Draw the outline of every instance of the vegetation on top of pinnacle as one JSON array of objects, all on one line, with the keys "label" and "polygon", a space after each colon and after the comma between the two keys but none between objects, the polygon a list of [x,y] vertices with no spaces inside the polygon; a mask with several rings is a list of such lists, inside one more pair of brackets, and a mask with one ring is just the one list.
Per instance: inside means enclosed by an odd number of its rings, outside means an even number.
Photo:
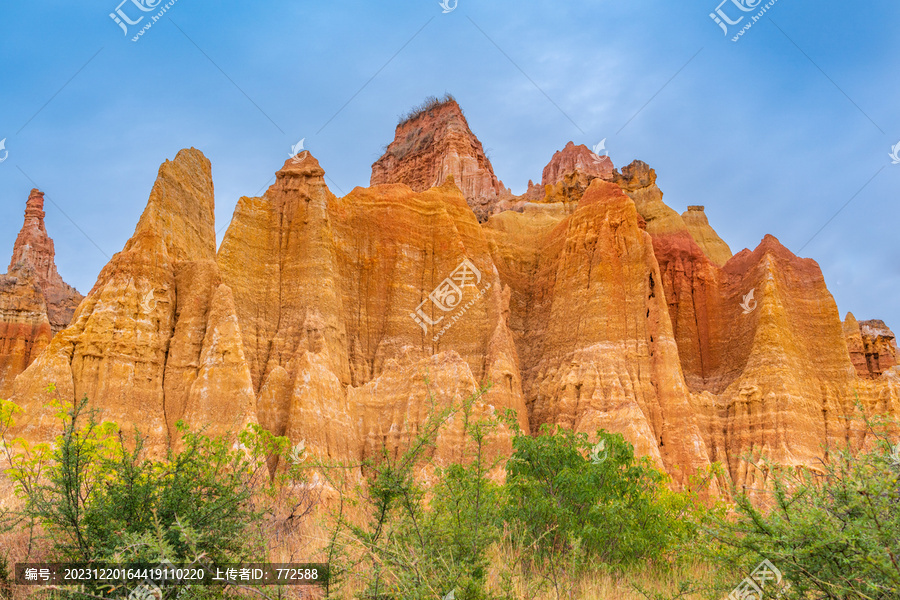
[{"label": "vegetation on top of pinnacle", "polygon": [[453,95],[449,93],[445,93],[443,97],[439,98],[435,96],[429,96],[420,104],[414,107],[399,118],[398,127],[399,127],[411,121],[446,105],[454,104],[461,114],[463,112],[461,108]]}]

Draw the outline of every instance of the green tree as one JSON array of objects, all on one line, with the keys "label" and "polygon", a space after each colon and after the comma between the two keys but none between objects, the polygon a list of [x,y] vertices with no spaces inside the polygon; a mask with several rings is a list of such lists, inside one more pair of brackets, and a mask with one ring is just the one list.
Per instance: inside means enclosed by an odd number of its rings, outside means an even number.
[{"label": "green tree", "polygon": [[[113,562],[169,560],[173,562],[190,562],[198,556],[220,563],[262,558],[263,542],[251,526],[263,516],[253,501],[255,490],[269,479],[265,464],[267,455],[286,448],[286,441],[256,429],[240,433],[240,443],[226,436],[210,437],[190,430],[179,422],[180,450],[169,449],[164,459],[155,460],[146,457],[144,437],[136,430],[130,444],[113,423],[99,423],[97,411],[89,409],[86,399],[58,412],[63,430],[54,443],[32,446],[22,440],[6,441],[8,471],[25,503],[25,516],[39,523],[48,534],[54,559],[81,562],[105,561]],[[7,432],[18,409],[7,402],[0,409],[0,422],[5,418]]]},{"label": "green tree", "polygon": [[768,508],[762,508],[742,491],[735,490],[735,509],[732,518],[718,520],[709,533],[720,546],[714,546],[713,559],[724,565],[741,565],[748,574],[761,560],[768,559],[791,585],[781,598],[885,600],[900,598],[900,444],[893,446],[881,435],[875,448],[862,451],[845,448],[830,452],[828,460],[817,470],[785,468],[763,460],[754,461],[767,469],[770,482]]},{"label": "green tree", "polygon": [[[366,598],[439,599],[451,594],[458,600],[490,598],[486,585],[489,547],[499,538],[499,486],[490,481],[488,474],[495,464],[487,459],[484,450],[485,440],[496,425],[472,419],[472,405],[485,392],[484,388],[458,406],[437,408],[432,397],[429,415],[407,447],[395,456],[384,447],[376,460],[368,460],[362,465],[369,477],[356,492],[367,515],[365,522],[360,523],[339,517],[333,526],[331,554],[333,573],[344,576],[342,583],[362,587]],[[468,453],[461,462],[440,468],[429,457],[441,430],[450,418],[459,415],[468,440]],[[435,483],[426,489],[420,475],[428,470],[434,474]]]},{"label": "green tree", "polygon": [[666,476],[655,468],[647,457],[636,459],[632,446],[619,434],[597,432],[597,443],[592,443],[586,434],[550,425],[541,428],[539,435],[531,436],[518,431],[513,440],[513,453],[507,464],[505,517],[521,546],[531,548],[536,562],[546,564],[560,564],[563,558],[589,557],[593,563],[626,564],[662,557],[678,543],[692,535],[695,529],[686,514],[694,504],[689,494],[676,494],[668,490]]}]

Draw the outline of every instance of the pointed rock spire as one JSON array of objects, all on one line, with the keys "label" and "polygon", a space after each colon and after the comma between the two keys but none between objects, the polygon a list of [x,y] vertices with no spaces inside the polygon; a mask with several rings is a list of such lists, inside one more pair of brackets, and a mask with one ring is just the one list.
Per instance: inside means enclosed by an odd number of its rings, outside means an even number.
[{"label": "pointed rock spire", "polygon": [[44,203],[44,193],[36,189],[32,189],[27,201],[23,226],[16,240],[9,268],[9,272],[23,268],[30,268],[34,270],[36,277],[42,288],[65,285],[58,273],[54,262],[55,256],[54,243],[47,233],[44,222],[45,213],[43,209]]},{"label": "pointed rock spire", "polygon": [[372,166],[371,185],[404,183],[418,193],[441,185],[448,175],[453,175],[456,184],[479,219],[483,221],[498,210],[497,205],[501,197],[512,196],[497,178],[479,140],[470,129],[462,110],[454,98],[448,95],[442,100],[431,98],[401,121],[397,126],[394,139],[381,157]]},{"label": "pointed rock spire", "polygon": [[52,335],[67,326],[83,296],[62,280],[56,269],[54,245],[45,228],[43,207],[44,193],[33,188],[27,201],[23,226],[15,242],[8,273],[0,276],[0,392],[6,398],[16,376],[28,367],[31,363],[49,343]]}]

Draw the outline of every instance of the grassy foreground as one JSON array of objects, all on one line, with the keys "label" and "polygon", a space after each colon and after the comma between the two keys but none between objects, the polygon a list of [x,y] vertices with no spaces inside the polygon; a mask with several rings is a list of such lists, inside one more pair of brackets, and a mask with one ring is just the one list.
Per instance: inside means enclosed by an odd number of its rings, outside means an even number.
[{"label": "grassy foreground", "polygon": [[[178,447],[162,457],[148,457],[141,434],[125,437],[114,423],[101,423],[85,401],[59,407],[60,433],[54,443],[32,445],[10,436],[19,408],[0,401],[0,499],[0,597],[112,598],[264,598],[532,599],[817,598],[887,599],[900,597],[900,445],[892,446],[886,434],[894,424],[866,419],[873,443],[865,449],[830,449],[828,462],[815,471],[786,470],[757,456],[752,461],[767,471],[769,485],[761,502],[732,489],[729,502],[711,500],[710,483],[725,477],[718,467],[696,474],[682,490],[673,491],[670,480],[619,435],[601,431],[591,436],[549,426],[530,436],[519,430],[514,414],[486,420],[472,410],[483,391],[454,406],[435,407],[402,449],[383,448],[379,455],[355,464],[323,460],[255,426],[234,436],[210,437],[181,425]],[[327,562],[331,576],[325,586],[164,588],[156,596],[121,587],[89,585],[78,590],[17,586],[12,583],[12,564],[39,561],[124,563],[165,561],[197,565],[261,562]],[[436,440],[450,426],[462,431],[465,442],[450,459],[439,455]],[[508,453],[498,458],[485,450],[500,440],[512,440]]]}]

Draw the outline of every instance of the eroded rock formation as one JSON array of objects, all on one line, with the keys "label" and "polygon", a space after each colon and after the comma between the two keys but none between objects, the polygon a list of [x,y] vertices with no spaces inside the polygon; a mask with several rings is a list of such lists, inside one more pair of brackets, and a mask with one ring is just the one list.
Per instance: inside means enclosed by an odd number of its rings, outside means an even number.
[{"label": "eroded rock formation", "polygon": [[68,402],[87,397],[93,407],[101,410],[104,419],[117,422],[127,431],[136,428],[149,437],[148,449],[161,453],[171,441],[175,423],[183,417],[195,426],[209,426],[211,432],[223,432],[256,420],[255,398],[230,289],[222,285],[215,259],[214,202],[210,163],[198,150],[181,150],[175,159],[162,164],[148,203],[131,239],[102,271],[92,290],[79,306],[70,325],[55,336],[45,350],[14,382],[12,400],[25,409],[18,428],[23,435],[43,441],[53,437],[57,427],[49,401],[54,398]]},{"label": "eroded rock formation", "polygon": [[499,210],[497,205],[501,200],[512,196],[495,175],[490,161],[485,154],[481,143],[471,131],[459,105],[453,98],[448,96],[442,101],[433,100],[404,119],[396,128],[395,137],[381,158],[372,165],[371,185],[403,183],[418,193],[443,183],[448,175],[452,175],[470,207],[481,221]]},{"label": "eroded rock formation", "polygon": [[82,297],[76,290],[63,281],[56,268],[54,245],[45,228],[43,207],[44,194],[35,188],[30,194],[26,204],[24,224],[15,242],[8,272],[0,277],[0,396],[6,398],[11,391],[13,379],[30,364],[49,343],[52,335],[68,325]]},{"label": "eroded rock formation", "polygon": [[547,202],[578,202],[592,179],[599,178],[608,180],[612,177],[614,169],[609,156],[599,156],[583,145],[576,145],[570,141],[563,150],[555,152],[550,161],[544,168],[540,187],[529,181],[527,190],[522,198],[530,201]]},{"label": "eroded rock formation", "polygon": [[[417,431],[430,407],[429,393],[434,393],[437,407],[460,401],[476,392],[478,382],[493,381],[496,385],[475,407],[479,412],[515,408],[525,415],[515,348],[504,326],[505,298],[481,227],[451,176],[444,185],[419,193],[400,183],[356,189],[344,198],[337,198],[327,189],[319,163],[308,153],[298,162],[287,161],[264,198],[241,198],[219,253],[219,264],[226,282],[234,291],[246,352],[259,402],[261,424],[304,442],[315,452],[336,457],[362,458],[384,443],[393,449]],[[469,301],[464,317],[441,333]],[[443,284],[437,303],[428,297]],[[452,452],[453,445],[444,445],[442,451]],[[466,277],[459,276],[465,260]]]},{"label": "eroded rock formation", "polygon": [[[882,322],[841,320],[817,263],[794,255],[771,236],[733,256],[696,205],[681,216],[663,203],[654,170],[638,160],[618,172],[583,146],[567,145],[545,168],[541,198],[498,199],[502,189],[455,103],[436,103],[398,125],[396,140],[373,168],[373,185],[337,198],[326,186],[323,167],[307,152],[285,163],[262,198],[241,198],[218,253],[213,228],[213,191],[208,161],[196,150],[186,150],[164,165],[133,237],[108,265],[72,320],[15,381],[14,399],[27,409],[22,431],[45,440],[50,432],[45,385],[53,382],[64,399],[87,397],[108,419],[138,424],[160,450],[172,441],[177,419],[222,431],[255,422],[320,456],[356,461],[382,451],[399,452],[434,410],[463,402],[488,381],[493,386],[471,406],[476,417],[514,409],[526,431],[553,423],[592,433],[601,428],[621,433],[680,482],[715,460],[723,463],[731,480],[751,488],[764,485],[765,473],[741,459],[757,450],[784,464],[814,466],[832,445],[863,442],[864,431],[853,419],[857,398],[866,410],[900,415],[900,383],[893,335]],[[464,445],[461,418],[443,432],[435,450],[439,457],[456,457]],[[490,452],[503,454],[509,447],[509,432],[499,428],[488,443]]]},{"label": "eroded rock formation", "polygon": [[718,266],[722,266],[733,256],[728,244],[724,242],[710,225],[707,217],[704,211],[706,207],[692,204],[681,216],[688,232],[710,260]]},{"label": "eroded rock formation", "polygon": [[[603,428],[624,433],[640,453],[652,456],[678,478],[710,462],[706,449],[691,411],[688,390],[681,376],[678,353],[661,284],[661,277],[650,236],[639,227],[639,218],[634,204],[617,185],[598,179],[593,180],[573,214],[557,221],[556,227],[530,228],[530,214],[503,213],[507,224],[496,218],[488,222],[496,244],[495,261],[501,277],[512,288],[511,323],[523,365],[523,385],[532,425],[555,423],[590,432]],[[518,248],[531,245],[534,249],[523,261]]]},{"label": "eroded rock formation", "polygon": [[858,322],[852,313],[848,313],[844,322],[844,333],[852,362],[859,376],[868,379],[876,379],[889,370],[898,365],[898,349],[894,333],[880,320],[870,320]]}]

